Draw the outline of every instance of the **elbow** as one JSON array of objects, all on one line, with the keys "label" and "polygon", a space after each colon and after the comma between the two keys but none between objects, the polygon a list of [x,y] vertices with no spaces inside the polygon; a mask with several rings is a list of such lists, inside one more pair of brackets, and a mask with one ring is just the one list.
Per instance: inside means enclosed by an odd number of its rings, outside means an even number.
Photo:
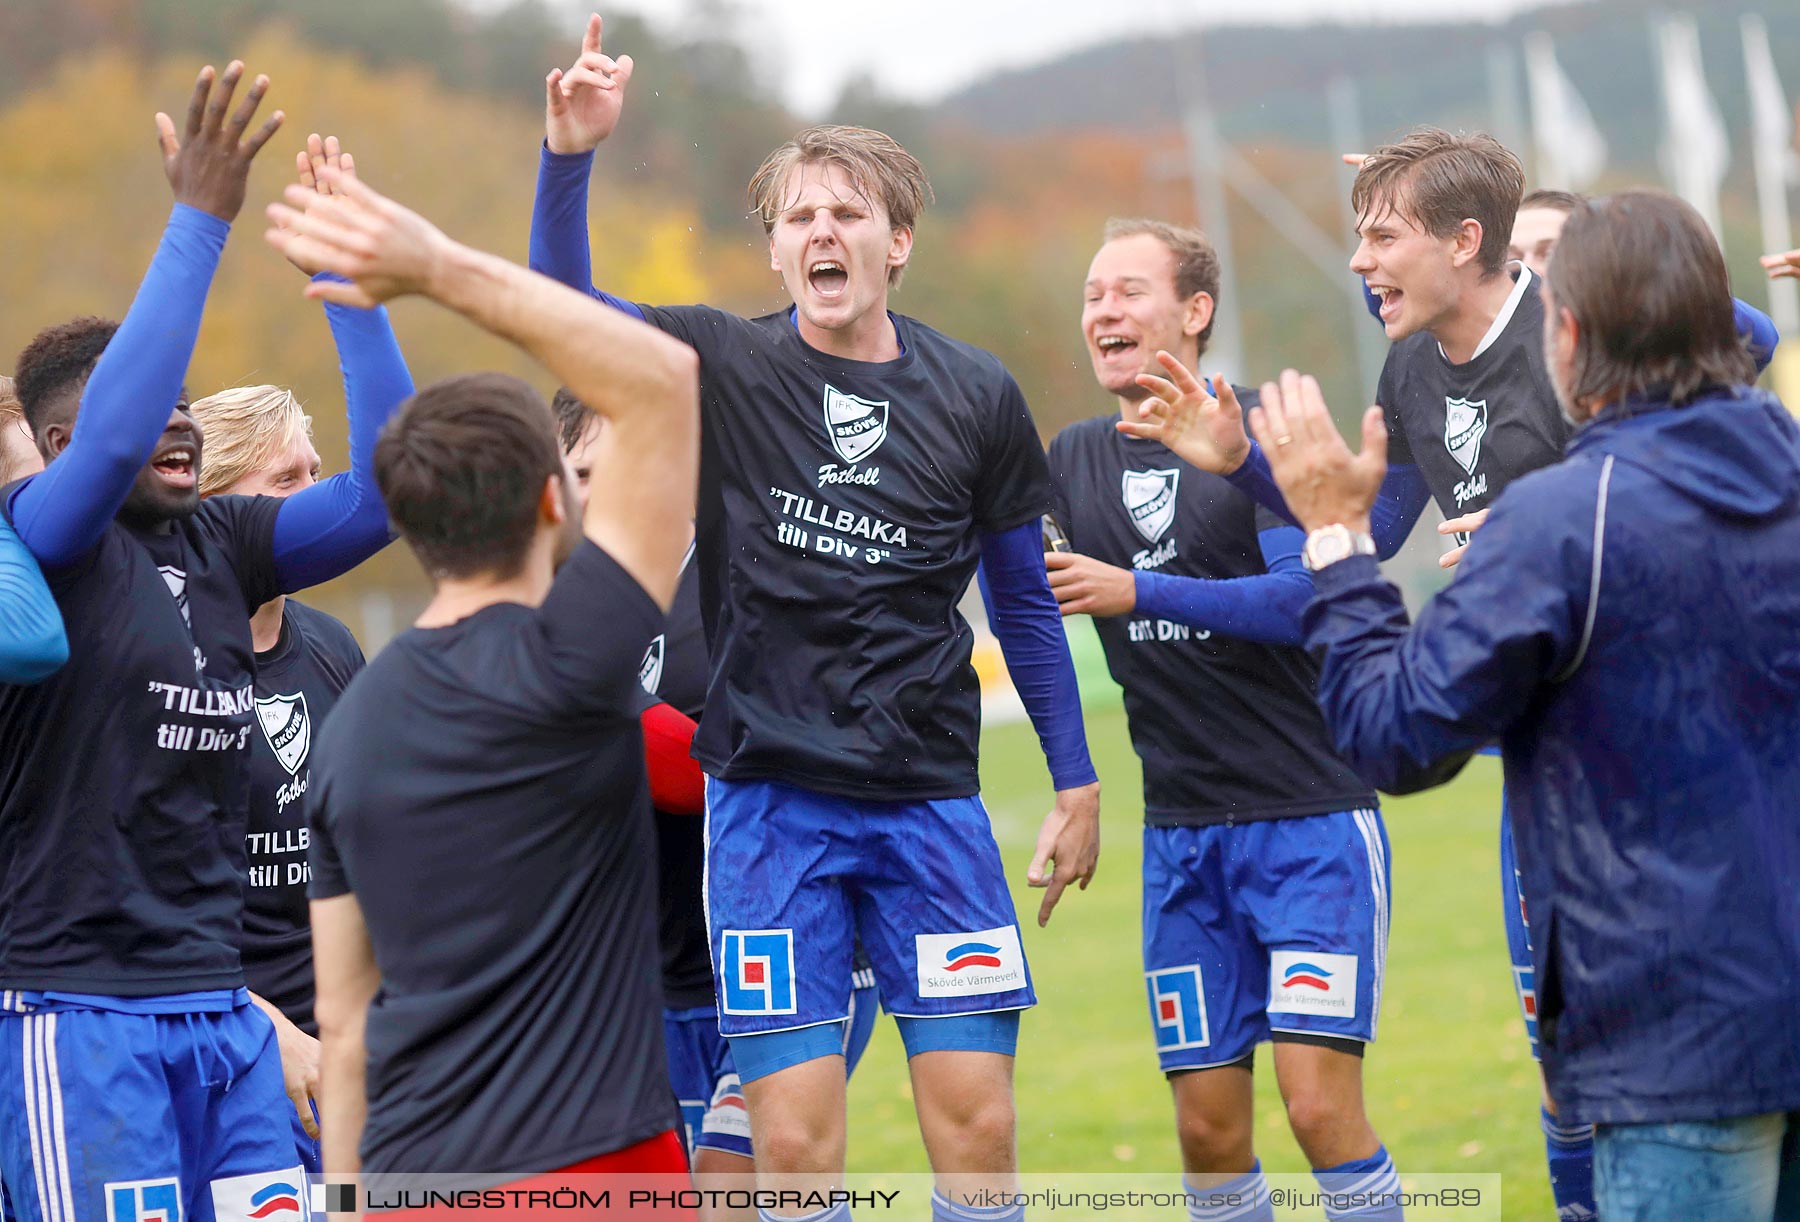
[{"label": "elbow", "polygon": [[331,997],[322,992],[315,1000],[315,1020],[318,1026],[321,1043],[337,1047],[360,1047],[364,1037],[368,1005],[366,1001]]},{"label": "elbow", "polygon": [[5,668],[8,682],[24,685],[35,684],[53,675],[67,663],[70,654],[66,637],[59,622],[35,639],[24,643],[7,657]]},{"label": "elbow", "polygon": [[700,359],[695,349],[679,340],[669,339],[670,350],[666,359],[666,374],[671,394],[680,402],[698,402],[700,378]]}]

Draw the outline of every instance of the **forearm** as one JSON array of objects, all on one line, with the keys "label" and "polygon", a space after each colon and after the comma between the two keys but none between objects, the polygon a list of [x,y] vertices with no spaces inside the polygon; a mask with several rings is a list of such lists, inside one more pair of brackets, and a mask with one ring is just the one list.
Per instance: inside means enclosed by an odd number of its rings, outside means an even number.
[{"label": "forearm", "polygon": [[1176,576],[1144,571],[1135,573],[1136,615],[1170,621],[1240,639],[1275,645],[1298,645],[1302,642],[1301,615],[1314,590],[1305,572],[1286,572],[1228,579],[1208,579]]},{"label": "forearm", "polygon": [[127,496],[135,478],[153,452],[181,395],[207,296],[229,228],[227,222],[179,203],[172,211],[161,242],[128,313],[89,377],[70,442],[54,463],[14,493],[11,518],[20,537],[38,561],[49,568],[68,565],[92,548]]},{"label": "forearm", "polygon": [[1038,733],[1055,788],[1060,791],[1093,783],[1097,778],[1086,743],[1078,686],[1059,609],[1044,572],[1040,528],[1036,520],[1011,530],[983,536],[980,582],[992,629],[999,642],[1013,683]]},{"label": "forearm", "polygon": [[274,544],[277,568],[283,589],[292,592],[323,582],[356,566],[390,542],[387,516],[374,476],[373,455],[380,433],[397,409],[413,392],[413,382],[384,307],[365,309],[328,303],[325,309],[339,357],[347,407],[350,461],[348,470],[286,499],[277,517]]},{"label": "forearm", "polygon": [[1237,469],[1227,474],[1226,479],[1235,487],[1253,500],[1296,526],[1300,525],[1287,504],[1259,444],[1252,440],[1247,456]]},{"label": "forearm", "polygon": [[0,683],[23,684],[38,682],[56,671],[68,660],[68,646],[59,610],[29,552],[10,529],[0,523]]},{"label": "forearm", "polygon": [[1371,532],[1376,543],[1378,557],[1383,560],[1391,559],[1400,550],[1430,499],[1429,488],[1417,467],[1411,464],[1397,464],[1390,467],[1379,488],[1371,512]]},{"label": "forearm", "polygon": [[588,218],[588,191],[594,157],[593,152],[563,155],[552,151],[547,144],[540,146],[540,165],[532,218],[529,251],[530,268],[641,320],[644,315],[635,304],[604,292],[593,286]]},{"label": "forearm", "polygon": [[357,1173],[361,1170],[359,1147],[367,1116],[365,1019],[359,1017],[337,1029],[321,1027],[321,1052],[320,1125],[322,1137],[322,1159],[324,1171],[329,1174]]}]

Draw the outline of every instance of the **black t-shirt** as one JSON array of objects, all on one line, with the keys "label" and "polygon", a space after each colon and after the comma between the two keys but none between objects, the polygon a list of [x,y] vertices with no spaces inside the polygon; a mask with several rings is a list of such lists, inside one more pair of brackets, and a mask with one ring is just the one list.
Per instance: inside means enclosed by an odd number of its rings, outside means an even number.
[{"label": "black t-shirt", "polygon": [[829,356],[804,344],[787,312],[749,320],[706,307],[644,308],[646,320],[696,347],[702,362],[703,439],[698,523],[701,594],[712,652],[712,677],[694,753],[711,775],[731,779],[770,778],[824,792],[876,800],[958,797],[978,792],[979,685],[970,660],[974,635],[956,609],[978,563],[980,536],[1034,519],[1049,505],[1043,452],[1022,393],[997,358],[899,315],[892,316],[905,352],[895,361],[868,364]]},{"label": "black t-shirt", "polygon": [[[703,902],[705,843],[703,818],[656,812],[659,870],[659,937],[665,1005],[674,1011],[710,1006],[715,1000],[707,922]],[[663,633],[652,640],[639,671],[644,690],[691,718],[697,719],[704,707],[707,672],[707,653],[699,605],[698,572],[691,549]]]},{"label": "black t-shirt", "polygon": [[1511,480],[1560,460],[1573,427],[1562,416],[1543,356],[1543,311],[1537,279],[1522,268],[1506,309],[1512,311],[1497,336],[1466,363],[1451,365],[1434,337],[1422,331],[1392,345],[1380,378],[1377,400],[1385,409],[1390,464],[1416,464],[1444,516],[1455,517],[1489,506]]},{"label": "black t-shirt", "polygon": [[[1133,747],[1143,762],[1146,822],[1152,826],[1195,826],[1323,813],[1374,805],[1374,795],[1335,753],[1314,695],[1316,668],[1303,649],[1253,642],[1136,614],[1093,618],[1112,676],[1122,687]],[[1120,567],[1194,578],[1225,579],[1262,575],[1267,572],[1258,532],[1288,525],[1218,477],[1188,465],[1159,443],[1125,437],[1114,428],[1115,414],[1069,425],[1053,441],[1048,451],[1058,518],[1074,551]]]},{"label": "black t-shirt", "polygon": [[287,598],[278,643],[270,652],[256,654],[255,704],[260,733],[252,734],[250,800],[246,839],[247,866],[242,951],[247,986],[308,1034],[317,1035],[313,1012],[314,984],[307,892],[309,835],[303,798],[309,786],[312,741],[351,679],[366,663],[362,652],[350,630],[334,617]]},{"label": "black t-shirt", "polygon": [[[404,632],[351,683],[319,738],[309,794],[313,899],[356,894],[382,976],[366,1025],[368,1114],[361,1154],[368,1171],[540,1173],[633,1144],[677,1125],[662,1042],[651,854],[655,852],[639,722],[638,670],[645,643],[663,629],[663,617],[645,591],[601,549],[584,540],[559,573],[541,609],[506,603],[488,606],[451,626]],[[613,629],[596,636],[596,613]]]},{"label": "black t-shirt", "polygon": [[45,573],[70,638],[70,661],[37,685],[0,687],[0,988],[143,997],[239,987],[245,832],[251,736],[258,733],[253,699],[254,659],[248,619],[251,611],[279,593],[271,543],[278,499],[215,496],[165,534],[109,523],[96,546],[75,564]]}]

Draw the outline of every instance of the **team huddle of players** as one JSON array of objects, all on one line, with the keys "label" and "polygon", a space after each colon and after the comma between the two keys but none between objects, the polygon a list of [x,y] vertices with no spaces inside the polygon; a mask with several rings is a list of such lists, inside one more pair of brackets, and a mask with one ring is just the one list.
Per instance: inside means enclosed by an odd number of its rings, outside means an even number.
[{"label": "team huddle of players", "polygon": [[[9,648],[0,700],[0,1190],[19,1219],[257,1217],[306,1208],[306,1172],[479,1174],[505,1182],[555,1172],[692,1173],[703,1183],[764,1174],[795,1190],[764,1215],[840,1219],[847,1082],[881,1005],[900,1028],[941,1219],[1017,1219],[1024,1205],[970,1203],[1016,1175],[1011,1058],[1033,987],[1001,861],[977,792],[978,691],[958,600],[976,576],[1013,679],[1041,739],[1055,794],[1028,875],[1046,891],[1039,922],[1096,867],[1099,793],[1060,617],[1092,614],[1144,768],[1143,952],[1148,1006],[1198,1220],[1274,1217],[1252,1138],[1252,1054],[1269,1041],[1294,1135],[1341,1218],[1398,1218],[1395,1164],[1363,1113],[1361,1059],[1379,1018],[1389,922],[1389,847],[1374,791],[1333,746],[1300,623],[1329,540],[1310,544],[1240,413],[1303,384],[1252,390],[1198,375],[1220,299],[1218,259],[1200,232],[1152,220],[1112,221],[1088,271],[1080,323],[1097,379],[1119,410],[1064,429],[1044,452],[1018,384],[994,357],[890,310],[929,191],[922,166],[890,138],[861,128],[813,127],[772,154],[749,187],[792,307],[763,317],[627,302],[592,287],[586,197],[596,150],[618,122],[633,63],[604,54],[597,16],[571,69],[550,73],[528,270],[462,246],[364,183],[335,139],[311,138],[267,235],[324,305],[345,377],[350,469],[324,480],[300,404],[274,385],[189,398],[184,378],[213,274],[276,115],[254,128],[267,78],[203,71],[183,124],[157,116],[175,210],[126,317],[46,328],[17,359],[0,548]],[[1389,443],[1368,547],[1391,556],[1434,500],[1463,544],[1510,481],[1559,460],[1570,435],[1543,358],[1542,261],[1575,197],[1525,193],[1519,160],[1492,139],[1422,129],[1362,160],[1353,194],[1371,310],[1394,343],[1378,392]],[[473,373],[415,390],[381,302],[422,294],[526,350],[564,386],[550,407],[515,378]],[[344,625],[289,596],[351,569],[389,542],[392,528],[433,580],[426,611],[369,664]],[[1592,1217],[1591,1129],[1559,1122],[1546,1091],[1546,1153],[1563,1217]],[[1501,854],[1515,976],[1535,1042],[1531,949],[1504,817]],[[1766,363],[1774,329],[1740,302],[1738,327]]]}]

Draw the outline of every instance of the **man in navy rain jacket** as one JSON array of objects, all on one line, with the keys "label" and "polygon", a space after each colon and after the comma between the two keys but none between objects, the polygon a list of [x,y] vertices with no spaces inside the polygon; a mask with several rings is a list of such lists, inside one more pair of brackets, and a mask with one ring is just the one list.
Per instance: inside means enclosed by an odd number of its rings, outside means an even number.
[{"label": "man in navy rain jacket", "polygon": [[1571,217],[1544,286],[1546,354],[1565,413],[1578,427],[1565,460],[1510,485],[1473,541],[1458,578],[1409,625],[1399,592],[1379,577],[1368,513],[1386,464],[1380,408],[1365,415],[1361,456],[1346,448],[1312,379],[1286,372],[1250,420],[1290,506],[1310,532],[1305,555],[1318,589],[1305,617],[1308,645],[1324,654],[1318,694],[1340,751],[1369,782],[1398,793],[1447,781],[1484,742],[1501,740],[1532,935],[1544,1070],[1566,1121],[1595,1124],[1599,1215],[1607,1220],[1800,1218],[1800,429],[1774,398],[1750,388],[1752,361],[1734,331],[1727,276],[1717,244],[1692,208],[1658,192],[1630,192],[1584,206]]}]

